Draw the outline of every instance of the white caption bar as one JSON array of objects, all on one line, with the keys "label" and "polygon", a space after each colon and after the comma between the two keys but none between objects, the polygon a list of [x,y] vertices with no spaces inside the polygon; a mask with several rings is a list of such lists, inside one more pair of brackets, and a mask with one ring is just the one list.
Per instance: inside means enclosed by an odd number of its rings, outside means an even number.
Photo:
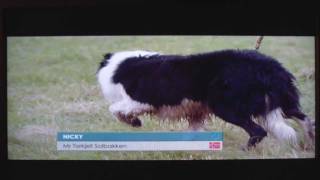
[{"label": "white caption bar", "polygon": [[136,142],[132,141],[128,142],[121,141],[113,142],[107,142],[103,141],[99,142],[89,141],[78,141],[74,142],[68,141],[57,141],[57,150],[62,151],[181,151],[196,150],[194,151],[201,150],[222,150],[222,145],[223,145],[222,141],[148,141],[144,142],[140,141]]}]

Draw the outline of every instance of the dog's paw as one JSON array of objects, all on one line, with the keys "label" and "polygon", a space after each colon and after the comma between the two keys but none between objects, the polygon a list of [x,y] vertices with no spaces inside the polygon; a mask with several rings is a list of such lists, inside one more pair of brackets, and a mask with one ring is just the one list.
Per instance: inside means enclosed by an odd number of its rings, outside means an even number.
[{"label": "dog's paw", "polygon": [[142,125],[142,123],[140,119],[136,118],[134,118],[131,123],[132,126],[135,127],[141,127]]}]

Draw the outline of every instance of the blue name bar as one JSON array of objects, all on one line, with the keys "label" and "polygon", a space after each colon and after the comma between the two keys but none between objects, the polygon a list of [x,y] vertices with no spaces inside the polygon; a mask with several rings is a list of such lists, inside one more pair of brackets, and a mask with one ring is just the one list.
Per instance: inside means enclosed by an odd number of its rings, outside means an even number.
[{"label": "blue name bar", "polygon": [[57,135],[57,141],[223,141],[223,132],[106,132],[108,133],[100,132],[91,133],[85,132],[86,133],[76,132],[59,132]]}]

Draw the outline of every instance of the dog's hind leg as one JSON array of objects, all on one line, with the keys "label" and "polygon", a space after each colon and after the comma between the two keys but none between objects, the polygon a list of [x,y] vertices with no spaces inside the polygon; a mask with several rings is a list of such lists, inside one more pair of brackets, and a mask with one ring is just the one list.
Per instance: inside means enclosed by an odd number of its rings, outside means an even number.
[{"label": "dog's hind leg", "polygon": [[263,138],[267,136],[267,132],[259,125],[254,122],[250,117],[250,116],[245,117],[245,116],[238,115],[232,111],[231,110],[227,111],[219,110],[220,109],[215,109],[215,115],[232,124],[238,126],[242,128],[248,133],[250,137],[248,141],[245,149],[249,149],[255,147],[256,145],[257,144],[263,140]]},{"label": "dog's hind leg", "polygon": [[247,149],[249,149],[256,146],[256,144],[257,144],[263,140],[267,135],[267,133],[261,126],[257,124],[248,117],[249,118],[243,118],[242,120],[238,120],[242,118],[240,118],[239,117],[237,121],[227,121],[238,126],[242,128],[248,133],[250,137],[247,143]]}]

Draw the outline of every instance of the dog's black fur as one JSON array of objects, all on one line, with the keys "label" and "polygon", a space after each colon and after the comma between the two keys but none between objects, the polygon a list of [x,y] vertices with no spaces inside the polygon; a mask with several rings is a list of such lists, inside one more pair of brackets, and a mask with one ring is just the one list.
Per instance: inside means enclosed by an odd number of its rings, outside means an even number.
[{"label": "dog's black fur", "polygon": [[207,103],[214,111],[214,113],[223,117],[227,114],[233,113],[238,117],[248,118],[251,114],[255,116],[265,114],[267,109],[265,101],[265,95],[270,96],[270,102],[268,112],[280,106],[288,117],[295,115],[289,112],[300,110],[298,91],[294,84],[295,77],[290,73],[278,62],[272,58],[253,50],[225,50],[216,52],[187,56],[157,55],[149,57],[142,57],[130,58],[123,62],[117,70],[113,79],[115,83],[121,83],[125,88],[127,93],[135,100],[150,104],[156,107],[164,105],[178,105],[184,97],[186,98]]},{"label": "dog's black fur", "polygon": [[[268,134],[261,126],[252,121],[252,117],[264,116],[271,111],[277,108],[281,108],[285,117],[290,118],[295,117],[304,122],[306,115],[300,111],[299,97],[299,93],[294,83],[295,79],[293,75],[289,72],[277,61],[271,57],[262,54],[254,50],[224,50],[207,53],[184,56],[178,55],[155,55],[148,57],[136,57],[128,58],[120,64],[113,78],[114,83],[121,83],[129,96],[136,101],[149,104],[157,108],[166,105],[172,106],[177,105],[185,98],[200,102],[208,106],[215,115],[228,122],[241,127],[250,135],[250,139],[247,145],[252,146],[263,139]],[[268,98],[268,104],[266,101],[266,95]]]}]

